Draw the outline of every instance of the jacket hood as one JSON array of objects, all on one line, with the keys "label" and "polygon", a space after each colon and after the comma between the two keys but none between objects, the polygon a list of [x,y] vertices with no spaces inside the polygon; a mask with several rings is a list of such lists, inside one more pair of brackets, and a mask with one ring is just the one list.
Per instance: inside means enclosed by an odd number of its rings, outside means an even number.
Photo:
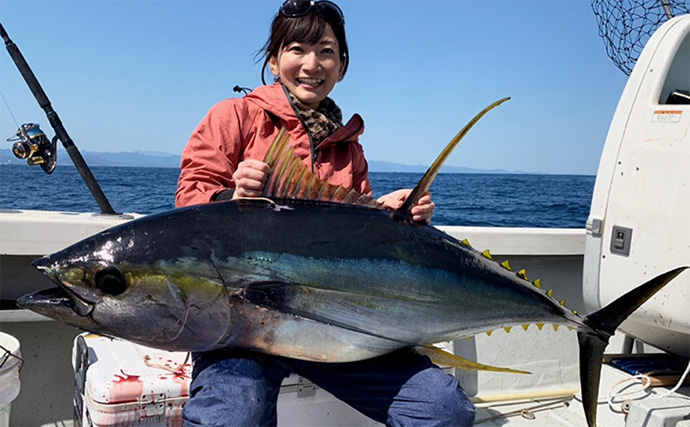
[{"label": "jacket hood", "polygon": [[260,86],[245,96],[245,100],[253,104],[284,121],[288,123],[290,127],[294,126],[294,121],[300,123],[299,119],[296,114],[291,104],[283,86],[279,83],[275,83],[271,85]]}]

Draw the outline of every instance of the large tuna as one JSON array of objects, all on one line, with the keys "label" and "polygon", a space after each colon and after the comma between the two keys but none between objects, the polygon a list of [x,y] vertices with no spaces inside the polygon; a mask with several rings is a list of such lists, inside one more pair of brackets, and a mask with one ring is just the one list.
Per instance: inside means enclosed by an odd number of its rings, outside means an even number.
[{"label": "large tuna", "polygon": [[376,208],[372,199],[319,182],[293,157],[283,133],[266,158],[274,173],[267,185],[267,199],[251,199],[200,205],[144,217],[105,231],[33,263],[60,287],[22,297],[19,305],[87,330],[169,350],[208,350],[221,347],[241,347],[289,357],[328,362],[341,362],[365,359],[406,347],[420,347],[500,328],[531,323],[554,323],[577,329],[580,343],[582,391],[588,423],[594,426],[598,385],[603,349],[619,324],[642,303],[686,268],[682,267],[652,279],[605,308],[583,318],[565,308],[520,273],[513,272],[478,251],[431,226],[409,221],[409,206],[426,191],[451,149],[476,121],[499,101],[482,112],[459,133],[412,194],[410,202],[394,213]]}]

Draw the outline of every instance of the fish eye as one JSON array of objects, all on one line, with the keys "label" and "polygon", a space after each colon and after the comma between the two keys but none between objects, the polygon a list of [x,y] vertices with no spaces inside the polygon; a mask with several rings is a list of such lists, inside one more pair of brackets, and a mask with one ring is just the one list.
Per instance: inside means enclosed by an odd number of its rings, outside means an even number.
[{"label": "fish eye", "polygon": [[109,265],[97,271],[94,277],[94,282],[97,288],[110,295],[121,295],[127,288],[127,283],[125,278],[118,268],[112,265]]}]

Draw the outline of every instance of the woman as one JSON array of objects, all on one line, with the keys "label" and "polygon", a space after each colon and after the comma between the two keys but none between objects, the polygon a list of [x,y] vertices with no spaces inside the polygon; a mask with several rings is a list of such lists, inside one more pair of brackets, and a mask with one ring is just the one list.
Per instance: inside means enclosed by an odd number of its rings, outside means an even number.
[{"label": "woman", "polygon": [[[281,7],[272,24],[270,36],[263,49],[265,59],[262,74],[269,68],[277,83],[259,87],[243,98],[226,100],[213,107],[194,132],[184,152],[176,197],[177,206],[247,197],[261,197],[263,185],[270,169],[262,160],[268,148],[281,128],[286,128],[295,152],[320,179],[371,195],[367,163],[358,140],[364,129],[363,119],[356,114],[343,126],[341,111],[328,95],[345,74],[350,63],[342,12],[335,3],[328,1],[288,0]],[[446,374],[423,356],[408,350],[360,362],[333,364],[302,361],[235,349],[227,349],[194,354],[194,369],[189,402],[185,405],[184,416],[187,425],[275,425],[277,397],[282,380],[291,373],[296,373],[310,380],[373,419],[392,425],[473,425],[474,407],[453,377]],[[413,220],[429,222],[435,207],[428,193],[412,209]],[[399,190],[379,198],[381,206],[388,209],[397,209],[412,190]]]}]

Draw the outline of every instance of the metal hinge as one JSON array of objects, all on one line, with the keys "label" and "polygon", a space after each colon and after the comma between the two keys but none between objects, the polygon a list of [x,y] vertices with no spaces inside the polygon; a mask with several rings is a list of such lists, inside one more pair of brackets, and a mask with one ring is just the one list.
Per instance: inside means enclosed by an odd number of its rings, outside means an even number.
[{"label": "metal hinge", "polygon": [[165,393],[158,393],[154,394],[142,395],[140,415],[143,417],[148,417],[164,415],[165,413],[165,407],[166,397]]}]

